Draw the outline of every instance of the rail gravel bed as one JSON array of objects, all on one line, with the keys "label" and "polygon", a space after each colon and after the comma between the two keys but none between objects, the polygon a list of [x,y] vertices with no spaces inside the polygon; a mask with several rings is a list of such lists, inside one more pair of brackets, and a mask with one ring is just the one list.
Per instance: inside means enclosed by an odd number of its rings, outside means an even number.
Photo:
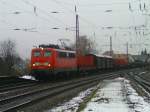
[{"label": "rail gravel bed", "polygon": [[43,99],[47,97],[52,97],[61,93],[78,88],[84,86],[97,84],[100,80],[116,76],[114,74],[108,75],[101,77],[103,76],[92,76],[87,78],[83,78],[73,81],[64,82],[56,84],[46,87],[43,89],[43,88],[35,90],[31,91],[33,90],[27,92],[16,95],[10,96],[6,98],[5,96],[5,98],[0,100],[0,111],[4,112],[5,111],[11,111],[16,109],[27,104],[35,102]]},{"label": "rail gravel bed", "polygon": [[128,72],[128,77],[140,87],[142,91],[143,91],[148,95],[146,96],[150,97],[150,82],[149,82],[139,75],[138,73],[130,72],[129,74]]}]

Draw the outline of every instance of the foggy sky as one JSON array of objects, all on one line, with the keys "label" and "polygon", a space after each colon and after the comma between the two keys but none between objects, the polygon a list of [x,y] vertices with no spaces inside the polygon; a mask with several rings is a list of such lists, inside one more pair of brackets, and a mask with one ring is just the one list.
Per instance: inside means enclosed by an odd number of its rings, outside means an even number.
[{"label": "foggy sky", "polygon": [[[102,54],[105,50],[109,50],[109,37],[112,36],[113,40],[113,50],[118,52],[125,53],[126,51],[126,47],[125,45],[128,41],[129,45],[129,53],[136,54],[140,52],[141,50],[146,48],[150,50],[148,45],[150,41],[149,39],[149,35],[143,37],[143,32],[145,34],[149,33],[149,16],[145,16],[144,14],[149,14],[150,4],[149,0],[140,0],[142,1],[136,0],[103,0],[0,0],[0,42],[8,38],[16,41],[18,53],[24,58],[30,58],[30,54],[32,47],[40,44],[53,43],[58,43],[58,39],[65,38],[69,39],[73,42],[75,39],[75,14],[74,10],[75,4],[77,7],[77,11],[80,17],[79,21],[80,25],[80,35],[87,35],[87,37],[95,39],[96,43],[98,44],[97,48]],[[138,30],[135,31],[134,27],[136,26],[142,29],[141,25],[147,25],[146,30]],[[144,3],[146,4],[145,9],[147,10],[144,10]],[[130,5],[132,10],[129,9],[129,3]],[[113,28],[106,29],[111,26]],[[53,28],[60,28],[58,29],[51,29]],[[20,30],[13,30],[15,29],[22,29]],[[140,3],[142,9],[140,9]],[[57,13],[51,13],[53,12],[59,12]],[[66,30],[67,27],[70,30]]]}]

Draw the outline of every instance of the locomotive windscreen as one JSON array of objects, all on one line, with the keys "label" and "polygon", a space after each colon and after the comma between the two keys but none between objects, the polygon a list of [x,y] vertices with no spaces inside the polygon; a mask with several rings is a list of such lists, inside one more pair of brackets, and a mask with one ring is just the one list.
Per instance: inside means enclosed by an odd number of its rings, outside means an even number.
[{"label": "locomotive windscreen", "polygon": [[33,54],[34,57],[38,57],[42,55],[41,54],[40,51],[34,51]]},{"label": "locomotive windscreen", "polygon": [[45,51],[44,53],[44,57],[48,57],[51,56],[52,52],[50,51]]}]

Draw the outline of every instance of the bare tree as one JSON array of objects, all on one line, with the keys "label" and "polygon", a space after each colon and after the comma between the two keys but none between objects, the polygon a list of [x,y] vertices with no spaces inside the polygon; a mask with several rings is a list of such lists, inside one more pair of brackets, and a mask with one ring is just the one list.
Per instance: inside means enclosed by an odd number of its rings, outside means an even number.
[{"label": "bare tree", "polygon": [[5,67],[6,65],[5,70],[8,72],[6,72],[9,76],[11,74],[13,65],[15,64],[15,59],[17,56],[16,52],[16,48],[14,47],[16,47],[16,43],[13,41],[9,39],[8,40],[2,41],[0,44],[0,51],[1,57],[5,63]]},{"label": "bare tree", "polygon": [[86,37],[88,36],[80,36],[79,41],[79,45],[78,43],[79,47],[79,54],[86,55],[84,54],[95,53],[93,54],[97,53],[96,48],[96,42],[93,40],[89,38]]},{"label": "bare tree", "polygon": [[[97,45],[94,39],[93,41],[91,38],[87,38],[87,36],[85,35],[81,36],[80,35],[78,42],[79,47],[78,45],[78,51],[79,55],[82,55],[91,54],[89,53],[94,54],[98,53],[97,49],[96,48]],[[74,43],[75,44],[71,44],[70,46],[74,51],[76,48],[76,44]]]}]

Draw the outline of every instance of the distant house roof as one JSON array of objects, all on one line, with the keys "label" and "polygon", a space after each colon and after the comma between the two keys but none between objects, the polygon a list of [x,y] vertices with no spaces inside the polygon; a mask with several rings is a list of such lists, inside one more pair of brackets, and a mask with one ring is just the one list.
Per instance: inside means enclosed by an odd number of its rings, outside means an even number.
[{"label": "distant house roof", "polygon": [[93,55],[99,57],[112,58],[112,56],[105,55],[95,54],[86,54],[89,55]]},{"label": "distant house roof", "polygon": [[107,56],[105,55],[110,56],[111,53],[113,56],[113,51],[107,51],[102,54],[104,55]]},{"label": "distant house roof", "polygon": [[148,55],[133,55],[133,59],[134,57],[135,61],[139,61],[146,62],[147,59],[150,58]]}]

